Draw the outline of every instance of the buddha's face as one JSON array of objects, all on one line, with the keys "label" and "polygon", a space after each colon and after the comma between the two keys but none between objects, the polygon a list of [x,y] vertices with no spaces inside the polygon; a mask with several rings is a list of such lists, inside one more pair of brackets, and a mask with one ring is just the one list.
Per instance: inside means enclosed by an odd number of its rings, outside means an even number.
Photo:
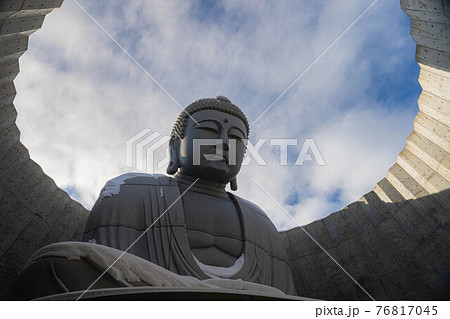
[{"label": "buddha's face", "polygon": [[178,159],[181,168],[181,172],[191,176],[222,183],[228,183],[239,173],[245,152],[247,137],[246,128],[244,122],[237,117],[220,111],[207,109],[196,112],[189,117],[187,123],[185,131],[184,138],[180,141]]}]

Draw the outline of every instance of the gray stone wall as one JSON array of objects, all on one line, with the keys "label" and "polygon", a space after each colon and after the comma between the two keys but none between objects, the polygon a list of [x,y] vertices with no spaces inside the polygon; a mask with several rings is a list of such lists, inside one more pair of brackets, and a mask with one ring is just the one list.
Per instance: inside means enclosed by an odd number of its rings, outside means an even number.
[{"label": "gray stone wall", "polygon": [[[367,194],[357,201],[319,221],[281,233],[286,243],[297,289],[299,295],[323,299],[345,300],[350,299],[371,299],[333,260],[332,256],[374,299],[450,299],[450,72],[450,2],[446,0],[401,0],[402,9],[411,19],[411,35],[417,45],[416,57],[421,69],[419,79],[422,89],[418,103],[420,110],[414,121],[414,130],[407,139],[405,148],[398,156],[397,163],[390,168],[385,177]],[[327,255],[306,233],[310,234],[331,256]]]},{"label": "gray stone wall", "polygon": [[[370,299],[333,260],[331,256],[363,287],[376,299],[449,299],[450,265],[450,156],[450,42],[449,38],[450,18],[449,0],[401,0],[402,9],[411,17],[411,34],[417,45],[416,57],[421,69],[419,80],[423,90],[419,100],[420,111],[414,122],[414,131],[407,139],[405,149],[399,154],[397,162],[373,190],[357,201],[319,221],[281,233],[286,243],[299,295],[325,299]],[[74,201],[54,183],[30,157],[26,147],[20,143],[20,132],[15,124],[17,114],[13,102],[16,93],[13,81],[19,70],[18,58],[27,50],[28,37],[42,26],[45,15],[61,5],[62,0],[1,0],[0,5],[0,283],[0,300],[32,252],[40,247],[53,242],[80,239],[88,213],[80,204]],[[328,256],[317,244],[318,243],[328,252]],[[316,244],[305,232],[315,238]]]},{"label": "gray stone wall", "polygon": [[70,198],[67,193],[57,187],[53,180],[44,173],[39,165],[30,158],[27,148],[20,141],[20,132],[15,123],[17,115],[13,102],[16,92],[13,81],[19,71],[19,65],[18,58],[26,51],[28,43],[28,37],[42,26],[45,15],[61,5],[62,0],[33,1],[1,0],[0,5],[0,284],[0,300],[33,251],[47,244],[59,241],[80,240],[88,213],[84,207]]}]

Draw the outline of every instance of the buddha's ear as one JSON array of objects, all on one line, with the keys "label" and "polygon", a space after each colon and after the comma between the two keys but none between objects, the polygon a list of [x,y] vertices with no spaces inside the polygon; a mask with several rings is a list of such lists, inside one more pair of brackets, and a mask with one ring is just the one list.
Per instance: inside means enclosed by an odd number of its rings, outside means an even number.
[{"label": "buddha's ear", "polygon": [[238,187],[237,186],[237,181],[235,176],[230,182],[230,189],[234,191],[236,191]]},{"label": "buddha's ear", "polygon": [[178,137],[174,136],[172,136],[169,143],[169,151],[170,161],[166,171],[169,175],[173,175],[174,174],[178,171],[179,165],[178,157],[180,141]]}]

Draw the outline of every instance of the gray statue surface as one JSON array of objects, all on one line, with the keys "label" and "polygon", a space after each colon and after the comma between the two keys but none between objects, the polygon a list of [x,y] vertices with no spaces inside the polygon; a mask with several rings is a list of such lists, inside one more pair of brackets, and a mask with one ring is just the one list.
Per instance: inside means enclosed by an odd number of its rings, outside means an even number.
[{"label": "gray statue surface", "polygon": [[[173,176],[140,174],[125,174],[107,182],[92,210],[85,229],[84,242],[67,249],[59,245],[38,254],[27,267],[12,290],[16,299],[26,298],[21,293],[23,284],[37,274],[52,271],[59,274],[58,281],[70,275],[69,269],[83,268],[85,275],[73,270],[71,275],[80,277],[70,289],[64,282],[65,293],[79,289],[95,277],[96,272],[80,265],[91,257],[84,247],[102,246],[101,250],[112,249],[129,253],[148,264],[156,265],[156,270],[146,272],[170,274],[184,278],[194,278],[203,282],[212,279],[253,283],[276,288],[287,294],[295,295],[295,290],[284,246],[276,228],[264,212],[254,204],[224,190],[229,182],[233,191],[237,189],[236,177],[239,172],[244,157],[249,130],[249,125],[244,113],[224,96],[216,99],[202,99],[191,104],[180,114],[173,128],[170,143],[170,163],[166,172]],[[111,278],[105,275],[96,288],[121,286],[119,276]],[[68,267],[69,259],[68,250],[72,250],[77,258],[72,258],[72,265]],[[219,141],[196,147],[196,141],[213,141]],[[29,298],[43,297],[38,290]],[[132,263],[121,270],[138,266]],[[142,279],[141,286],[150,282]],[[82,262],[77,265],[74,260]]]}]

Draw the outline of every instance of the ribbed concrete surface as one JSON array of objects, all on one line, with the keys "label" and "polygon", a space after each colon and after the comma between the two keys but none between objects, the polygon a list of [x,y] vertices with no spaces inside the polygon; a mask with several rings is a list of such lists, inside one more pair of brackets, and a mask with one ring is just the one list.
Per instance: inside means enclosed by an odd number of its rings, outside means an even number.
[{"label": "ribbed concrete surface", "polygon": [[423,90],[418,101],[420,111],[414,121],[414,130],[407,139],[405,149],[399,154],[397,163],[390,168],[385,177],[375,186],[373,191],[365,195],[359,200],[319,221],[304,226],[304,230],[297,228],[281,233],[289,249],[290,259],[299,295],[325,299],[369,299],[368,295],[352,281],[346,273],[307,236],[306,231],[375,299],[450,299],[450,73],[450,2],[446,0],[401,0],[402,9],[411,17],[411,35],[417,45],[416,58],[421,68],[419,82]]},{"label": "ribbed concrete surface", "polygon": [[[414,132],[408,137],[405,149],[399,154],[397,162],[371,192],[342,210],[303,228],[362,286],[376,299],[449,299],[450,265],[450,159],[449,155],[450,113],[450,39],[449,0],[401,0],[402,8],[411,18],[411,34],[417,45],[417,59],[421,67],[419,80],[423,90],[419,100],[420,111],[414,122]],[[88,212],[58,187],[29,156],[27,149],[20,142],[20,133],[15,124],[17,114],[13,102],[16,92],[12,81],[19,72],[18,58],[27,50],[28,36],[41,27],[45,15],[62,4],[62,0],[42,1],[2,0],[0,4],[0,283],[0,299],[33,250],[52,242],[80,239]],[[327,299],[369,299],[367,295],[300,228],[281,233],[287,246],[299,295]]]},{"label": "ribbed concrete surface", "polygon": [[52,179],[44,174],[40,166],[31,160],[27,149],[20,141],[20,132],[15,124],[17,113],[13,103],[16,93],[13,81],[19,71],[18,58],[27,50],[28,36],[41,27],[44,19],[45,15],[61,5],[62,0],[40,1],[33,1],[1,0],[0,5],[0,284],[0,299],[4,296],[5,292],[25,263],[32,252],[41,247],[52,242],[70,240],[80,240],[88,213],[80,204],[72,200],[65,192],[58,188]]}]

